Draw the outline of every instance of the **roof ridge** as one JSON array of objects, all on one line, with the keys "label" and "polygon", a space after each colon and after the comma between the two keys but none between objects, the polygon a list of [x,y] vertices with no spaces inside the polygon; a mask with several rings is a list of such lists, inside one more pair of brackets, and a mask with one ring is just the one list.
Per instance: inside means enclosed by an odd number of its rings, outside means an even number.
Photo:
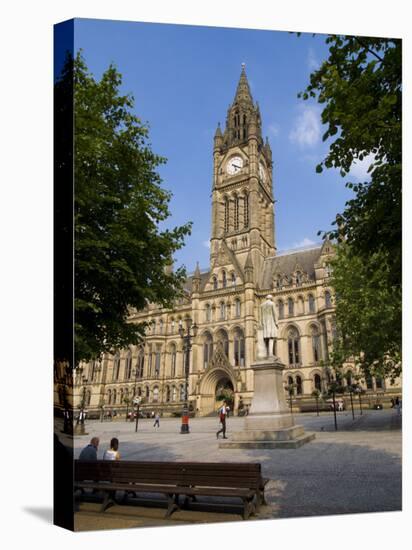
[{"label": "roof ridge", "polygon": [[313,245],[312,245],[301,247],[290,249],[286,249],[278,252],[275,256],[271,256],[267,258],[267,259],[279,257],[279,256],[292,255],[297,253],[302,252],[313,250],[320,249],[322,248],[322,244],[315,244]]}]

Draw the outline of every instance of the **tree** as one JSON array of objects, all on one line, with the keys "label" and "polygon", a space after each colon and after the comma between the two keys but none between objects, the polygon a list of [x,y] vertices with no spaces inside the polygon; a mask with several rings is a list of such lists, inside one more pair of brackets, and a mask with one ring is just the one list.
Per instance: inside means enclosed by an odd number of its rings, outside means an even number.
[{"label": "tree", "polygon": [[148,127],[133,113],[134,101],[132,96],[120,94],[121,76],[113,65],[109,66],[98,82],[89,72],[82,56],[79,52],[75,59],[66,61],[73,66],[63,71],[56,87],[63,90],[72,84],[61,79],[73,77],[74,117],[74,173],[75,183],[74,212],[75,362],[90,359],[140,341],[144,333],[144,324],[133,324],[128,321],[131,308],[142,309],[151,301],[169,307],[180,291],[186,275],[183,267],[173,272],[169,267],[174,252],[183,246],[185,236],[190,233],[191,223],[169,230],[159,230],[159,224],[168,218],[171,194],[161,187],[162,181],[156,170],[166,160],[153,153],[148,142]]},{"label": "tree", "polygon": [[331,263],[333,270],[331,282],[336,292],[336,320],[338,334],[331,357],[332,363],[337,371],[350,358],[356,362],[363,372],[380,377],[394,377],[400,374],[401,349],[399,345],[402,325],[401,306],[401,292],[398,286],[388,284],[392,266],[390,257],[382,250],[369,255],[366,261],[363,257],[352,254],[347,244],[343,243],[338,247],[336,257]]},{"label": "tree", "polygon": [[[368,162],[370,180],[360,183],[347,182],[346,186],[354,191],[354,197],[347,202],[343,212],[337,214],[334,222],[336,229],[324,233],[325,237],[346,242],[334,263],[335,274],[333,283],[339,298],[337,302],[337,321],[339,332],[345,339],[340,341],[340,351],[342,360],[363,351],[362,366],[367,370],[374,365],[387,371],[400,360],[401,346],[401,292],[402,208],[401,189],[402,148],[402,69],[401,40],[389,39],[331,35],[325,40],[329,45],[329,57],[310,77],[310,83],[300,95],[304,100],[315,98],[323,105],[322,122],[328,126],[322,140],[330,140],[329,150],[325,160],[316,167],[318,173],[325,168],[339,168],[342,177],[346,177],[355,162]],[[399,363],[391,373],[399,372]],[[373,347],[380,338],[379,346]]]}]

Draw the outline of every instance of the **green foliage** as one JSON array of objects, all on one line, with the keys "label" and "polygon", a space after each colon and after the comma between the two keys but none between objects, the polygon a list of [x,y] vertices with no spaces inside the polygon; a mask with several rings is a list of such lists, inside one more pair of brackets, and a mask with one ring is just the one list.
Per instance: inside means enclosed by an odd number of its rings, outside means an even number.
[{"label": "green foliage", "polygon": [[401,276],[401,174],[402,152],[402,58],[401,40],[331,35],[325,40],[329,45],[329,58],[323,62],[320,68],[311,74],[309,85],[301,96],[305,98],[315,98],[323,105],[322,122],[327,125],[323,140],[331,140],[328,155],[316,169],[319,173],[324,168],[339,167],[342,177],[346,176],[356,161],[370,160],[369,173],[371,177],[371,182],[355,183],[349,182],[345,184],[354,191],[355,197],[347,202],[344,212],[337,215],[334,223],[338,226],[336,230],[329,233],[329,237],[341,239],[345,237],[355,253],[368,255],[383,248],[392,254],[392,279],[395,284],[400,284]]},{"label": "green foliage", "polygon": [[402,319],[401,310],[401,291],[399,286],[391,285],[391,257],[383,251],[372,253],[366,261],[357,255],[352,254],[351,248],[343,243],[338,249],[336,258],[332,260],[333,274],[331,282],[336,292],[336,320],[340,335],[334,343],[334,349],[331,356],[333,364],[337,370],[348,358],[352,358],[364,372],[377,376],[396,376],[400,375],[401,344],[400,340]]},{"label": "green foliage", "polygon": [[337,326],[342,336],[336,344],[339,349],[335,354],[335,365],[361,353],[360,363],[367,370],[381,369],[386,372],[399,373],[399,365],[393,367],[401,358],[401,297],[402,205],[401,187],[402,161],[402,47],[401,40],[331,35],[325,40],[329,46],[329,56],[310,77],[310,83],[300,95],[303,99],[315,98],[323,106],[322,121],[327,127],[323,139],[329,141],[329,150],[325,160],[316,167],[317,172],[333,167],[339,169],[342,177],[346,177],[355,161],[369,161],[369,181],[359,183],[347,182],[346,186],[354,191],[354,197],[347,202],[342,213],[337,214],[333,223],[337,228],[323,235],[347,243],[334,262],[335,275],[334,282],[337,294]]},{"label": "green foliage", "polygon": [[[121,76],[111,64],[98,82],[88,71],[80,52],[73,62],[74,96],[74,156],[75,195],[74,204],[75,230],[75,361],[90,359],[140,341],[146,327],[127,322],[131,307],[142,310],[150,301],[169,307],[180,291],[185,275],[183,267],[173,273],[167,269],[174,252],[183,246],[184,237],[190,233],[190,223],[170,230],[159,231],[159,223],[168,219],[171,194],[162,188],[157,168],[165,159],[153,153],[148,142],[148,128],[133,112],[134,101],[131,95],[120,95]],[[64,89],[64,82],[60,81],[56,85]],[[62,79],[71,72],[62,72]]]},{"label": "green foliage", "polygon": [[223,400],[230,406],[232,406],[234,401],[234,391],[229,388],[222,388],[216,396],[216,401],[220,401]]}]

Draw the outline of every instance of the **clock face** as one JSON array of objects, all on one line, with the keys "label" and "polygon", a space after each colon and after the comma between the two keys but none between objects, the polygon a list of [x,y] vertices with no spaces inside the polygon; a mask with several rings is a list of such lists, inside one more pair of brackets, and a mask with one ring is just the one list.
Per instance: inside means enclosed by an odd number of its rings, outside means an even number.
[{"label": "clock face", "polygon": [[243,167],[243,161],[241,157],[237,156],[233,157],[228,161],[226,170],[228,174],[233,175],[239,172],[240,172]]},{"label": "clock face", "polygon": [[264,167],[261,163],[259,166],[259,174],[261,179],[265,184],[266,178],[266,172]]}]

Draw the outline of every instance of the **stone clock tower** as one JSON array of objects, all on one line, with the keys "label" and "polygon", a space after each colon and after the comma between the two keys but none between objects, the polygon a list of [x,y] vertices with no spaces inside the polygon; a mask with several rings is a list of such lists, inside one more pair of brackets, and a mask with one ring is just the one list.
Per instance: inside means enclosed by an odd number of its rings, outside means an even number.
[{"label": "stone clock tower", "polygon": [[246,264],[252,264],[254,274],[260,273],[265,258],[275,254],[273,180],[272,173],[272,154],[268,141],[264,142],[262,138],[261,119],[258,104],[253,101],[243,64],[242,69],[234,100],[228,110],[224,132],[218,125],[214,139],[214,161],[212,199],[211,268],[222,265],[222,256],[235,263],[243,272]]}]

